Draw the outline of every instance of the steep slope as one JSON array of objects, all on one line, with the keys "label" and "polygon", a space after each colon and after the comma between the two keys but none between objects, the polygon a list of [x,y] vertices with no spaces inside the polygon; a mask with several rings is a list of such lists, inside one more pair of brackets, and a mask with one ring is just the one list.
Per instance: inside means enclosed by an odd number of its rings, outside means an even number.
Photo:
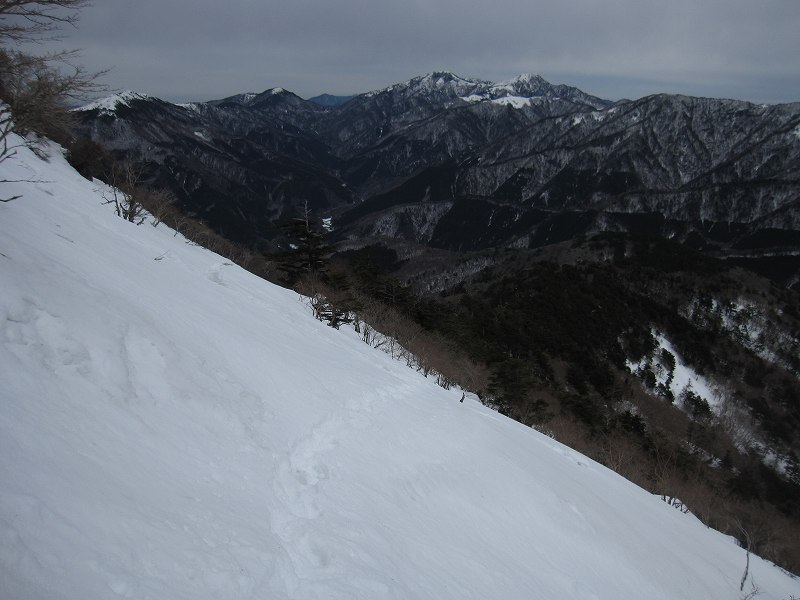
[{"label": "steep slope", "polygon": [[24,148],[0,164],[0,176],[9,194],[23,197],[0,205],[0,446],[0,589],[9,598],[454,598],[736,598],[757,587],[761,598],[778,600],[800,595],[799,582],[752,555],[743,594],[739,589],[747,557],[732,539],[711,530],[579,454],[468,399],[461,405],[457,396],[359,342],[353,332],[332,330],[313,320],[296,294],[266,283],[161,227],[135,226],[116,217],[98,193],[99,184],[83,180],[67,166],[56,147],[47,148],[48,163]]}]

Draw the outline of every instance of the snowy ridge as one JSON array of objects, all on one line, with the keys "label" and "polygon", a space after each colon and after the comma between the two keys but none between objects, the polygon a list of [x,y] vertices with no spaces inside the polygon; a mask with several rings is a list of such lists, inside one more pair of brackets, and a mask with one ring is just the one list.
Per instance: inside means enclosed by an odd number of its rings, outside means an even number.
[{"label": "snowy ridge", "polygon": [[461,100],[471,103],[487,101],[495,104],[511,106],[515,108],[521,108],[532,105],[533,100],[549,100],[556,101],[563,100],[593,108],[606,108],[610,103],[582,92],[576,88],[563,85],[552,85],[539,75],[529,74],[522,74],[509,80],[494,84],[487,84],[474,91],[470,95],[462,96]]},{"label": "snowy ridge", "polygon": [[116,109],[121,105],[126,106],[130,106],[130,102],[134,100],[151,100],[152,97],[128,90],[91,102],[75,109],[77,111],[89,111],[96,110],[103,114],[113,114]]},{"label": "snowy ridge", "polygon": [[[0,179],[28,181],[4,184],[4,196],[23,196],[0,206],[0,537],[0,589],[4,598],[281,599],[618,599],[623,598],[728,600],[744,596],[738,589],[747,557],[731,538],[709,529],[580,454],[469,399],[459,404],[459,397],[359,341],[354,331],[336,331],[314,320],[296,294],[264,282],[209,251],[189,244],[163,227],[137,226],[117,218],[101,198],[102,187],[82,179],[66,163],[54,146],[46,163],[24,148],[0,164]],[[752,555],[745,592],[756,584],[761,600],[781,600],[800,595],[800,582]]]},{"label": "snowy ridge", "polygon": [[490,88],[489,93],[495,96],[505,94],[529,97],[533,97],[539,95],[545,95],[550,91],[553,86],[540,76],[532,74],[521,74],[509,80],[495,84]]},{"label": "snowy ridge", "polygon": [[487,101],[497,105],[510,106],[517,109],[530,106],[533,99],[519,96],[508,95],[495,98],[491,98],[487,95],[472,94],[472,95],[460,98],[465,102],[472,103]]},{"label": "snowy ridge", "polygon": [[506,97],[497,98],[492,100],[492,103],[500,105],[509,106],[517,109],[532,105],[531,104],[533,98],[525,98],[517,96],[504,96]]}]

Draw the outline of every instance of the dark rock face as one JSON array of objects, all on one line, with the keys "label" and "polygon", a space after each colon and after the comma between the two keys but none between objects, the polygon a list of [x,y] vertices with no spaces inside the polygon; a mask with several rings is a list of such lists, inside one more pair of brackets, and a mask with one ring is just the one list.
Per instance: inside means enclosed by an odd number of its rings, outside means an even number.
[{"label": "dark rock face", "polygon": [[234,239],[251,242],[271,238],[269,223],[307,204],[319,216],[331,217],[340,239],[388,236],[444,248],[531,247],[561,241],[576,234],[610,230],[650,233],[678,239],[705,251],[750,261],[777,254],[785,258],[800,253],[796,232],[800,231],[800,103],[766,106],[737,101],[660,95],[615,104],[529,74],[500,84],[459,77],[450,73],[432,73],[379,91],[362,94],[344,102],[306,101],[280,88],[201,104],[175,105],[142,96],[118,103],[115,108],[81,111],[83,133],[117,152],[147,164],[153,180],[178,192],[184,207]]}]

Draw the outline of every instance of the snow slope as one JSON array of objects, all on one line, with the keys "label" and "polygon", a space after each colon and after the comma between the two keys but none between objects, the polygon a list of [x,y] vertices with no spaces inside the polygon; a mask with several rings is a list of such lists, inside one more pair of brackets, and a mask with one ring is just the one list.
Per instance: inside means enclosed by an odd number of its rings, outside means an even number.
[{"label": "snow slope", "polygon": [[[24,149],[0,164],[0,180],[29,180],[1,185],[0,197],[23,196],[0,207],[0,597],[7,599],[187,598],[338,599],[735,599],[745,595],[738,589],[747,557],[732,539],[714,531],[559,443],[442,388],[359,341],[352,331],[335,331],[314,320],[295,293],[267,284],[205,249],[190,245],[164,227],[136,226],[116,217],[98,193],[101,186],[81,179],[52,147],[48,163]],[[744,593],[755,583],[765,600],[800,596],[800,582],[753,556]]]}]

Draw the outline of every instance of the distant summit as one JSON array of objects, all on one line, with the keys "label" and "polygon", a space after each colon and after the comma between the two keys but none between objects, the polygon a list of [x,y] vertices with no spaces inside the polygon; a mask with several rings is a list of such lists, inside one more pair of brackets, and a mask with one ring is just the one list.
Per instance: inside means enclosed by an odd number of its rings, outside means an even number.
[{"label": "distant summit", "polygon": [[356,96],[352,95],[344,96],[331,95],[326,93],[308,99],[308,101],[324,107],[336,107],[344,104]]},{"label": "distant summit", "polygon": [[463,78],[450,72],[440,71],[413,78],[404,82],[397,83],[381,90],[376,90],[363,95],[368,97],[385,96],[389,95],[401,99],[413,97],[418,98],[423,97],[434,102],[444,102],[457,100],[460,96],[467,96],[483,89],[491,84],[491,82],[474,79]]},{"label": "distant summit", "polygon": [[238,94],[218,100],[209,101],[207,104],[215,106],[236,105],[251,108],[273,105],[277,103],[288,102],[296,104],[304,102],[300,98],[293,93],[283,88],[278,87],[268,89],[260,93],[253,92]]}]

